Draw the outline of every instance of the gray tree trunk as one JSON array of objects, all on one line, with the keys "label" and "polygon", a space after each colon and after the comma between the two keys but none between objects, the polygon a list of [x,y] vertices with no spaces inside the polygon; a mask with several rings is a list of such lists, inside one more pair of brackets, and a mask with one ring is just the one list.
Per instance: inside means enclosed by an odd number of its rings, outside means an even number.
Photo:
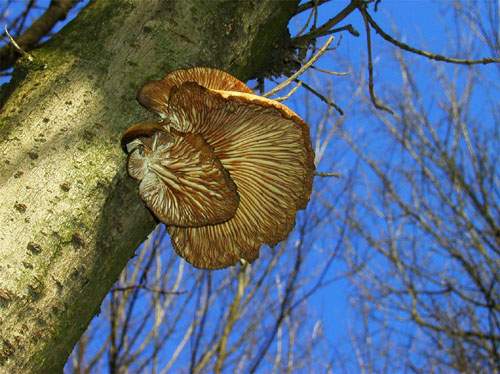
[{"label": "gray tree trunk", "polygon": [[17,66],[13,81],[3,92],[0,127],[0,372],[57,372],[61,370],[74,345],[98,310],[101,302],[138,246],[154,227],[155,222],[138,197],[135,183],[127,178],[124,158],[119,143],[121,133],[130,124],[150,116],[135,101],[135,91],[147,80],[162,77],[167,71],[190,66],[210,66],[226,70],[243,80],[280,72],[289,37],[286,26],[297,5],[295,1],[278,2],[273,0],[233,1],[184,0],[175,2],[158,0],[94,1],[49,44],[34,52],[35,62],[21,61]]}]

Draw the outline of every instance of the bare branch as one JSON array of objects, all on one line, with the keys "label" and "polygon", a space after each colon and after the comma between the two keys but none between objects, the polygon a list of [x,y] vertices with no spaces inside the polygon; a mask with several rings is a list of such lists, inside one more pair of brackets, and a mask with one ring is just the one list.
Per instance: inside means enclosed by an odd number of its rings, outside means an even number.
[{"label": "bare branch", "polygon": [[330,33],[335,33],[343,31],[347,31],[352,35],[359,38],[360,34],[351,24],[347,24],[347,25],[338,28],[332,29],[331,29]]},{"label": "bare branch", "polygon": [[332,0],[312,0],[308,2],[300,5],[299,5],[295,14],[297,15],[305,11],[314,7],[317,7],[321,5],[330,1]]},{"label": "bare branch", "polygon": [[310,86],[304,82],[297,79],[295,81],[297,82],[301,82],[303,87],[329,106],[335,109],[340,115],[344,115],[344,113],[342,109],[330,99],[326,97]]},{"label": "bare branch", "polygon": [[133,285],[120,287],[116,287],[111,290],[111,292],[125,292],[138,289],[142,289],[151,292],[157,293],[163,295],[181,295],[186,293],[186,291],[172,291],[151,287],[144,285],[139,285],[141,284],[137,285]]},{"label": "bare branch", "polygon": [[372,102],[377,109],[383,110],[388,112],[391,114],[395,114],[392,110],[383,104],[377,97],[374,91],[373,67],[372,56],[371,38],[370,27],[367,20],[365,8],[361,7],[359,9],[363,17],[366,32],[367,44],[368,60],[369,82],[369,91]]},{"label": "bare branch", "polygon": [[[43,15],[35,21],[33,23],[22,35],[17,38],[17,42],[20,50],[28,51],[32,49],[37,45],[41,38],[49,32],[57,22],[65,18],[70,10],[74,7],[79,0],[60,0],[58,1],[52,1]],[[0,49],[0,70],[6,69],[12,66],[20,55],[19,50],[14,46],[9,44]]]},{"label": "bare branch", "polygon": [[288,94],[282,97],[274,98],[275,101],[281,102],[286,100],[292,96],[297,90],[297,89],[301,87],[302,83],[303,82],[300,82],[296,84],[296,86],[291,89],[288,93]]},{"label": "bare branch", "polygon": [[292,39],[292,44],[296,46],[302,46],[314,40],[318,37],[330,34],[333,32],[332,28],[343,20],[351,13],[357,8],[357,1],[353,0],[342,10],[335,16],[329,20],[319,27],[304,35]]},{"label": "bare branch", "polygon": [[332,42],[334,38],[333,36],[330,36],[323,46],[319,50],[316,54],[311,57],[309,61],[308,61],[296,72],[292,75],[286,80],[282,82],[269,91],[262,96],[269,97],[285,88],[302,74],[315,62],[325,53],[328,47]]},{"label": "bare branch", "polygon": [[311,65],[311,69],[324,73],[329,75],[340,76],[346,76],[350,74],[350,72],[349,71],[345,72],[340,72],[319,68],[313,65]]},{"label": "bare branch", "polygon": [[331,177],[340,178],[341,176],[341,174],[337,172],[317,172],[316,171],[315,176],[324,177]]},{"label": "bare branch", "polygon": [[477,60],[463,59],[448,57],[412,47],[407,44],[402,42],[395,39],[389,35],[375,22],[366,9],[360,8],[364,18],[375,30],[379,35],[387,41],[393,44],[402,49],[425,57],[434,60],[457,64],[471,65],[478,64],[500,63],[500,58],[494,58],[490,57]]}]

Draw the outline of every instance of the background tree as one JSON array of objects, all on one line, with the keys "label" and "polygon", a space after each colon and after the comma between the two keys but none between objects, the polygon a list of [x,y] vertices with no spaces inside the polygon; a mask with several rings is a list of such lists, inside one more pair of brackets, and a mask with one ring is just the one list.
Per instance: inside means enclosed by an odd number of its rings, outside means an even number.
[{"label": "background tree", "polygon": [[[225,69],[242,79],[257,78],[257,89],[263,90],[265,76],[285,74],[302,87],[291,98],[307,108],[301,113],[312,126],[317,165],[339,179],[317,179],[311,205],[299,218],[295,232],[276,248],[263,250],[259,261],[250,268],[211,272],[196,271],[173,255],[162,227],[156,230],[125,269],[67,363],[67,371],[162,372],[175,369],[196,372],[244,371],[348,371],[441,370],[476,371],[494,367],[498,359],[498,275],[494,266],[498,261],[498,198],[494,151],[499,139],[494,126],[469,122],[473,118],[474,86],[483,84],[478,67],[457,70],[460,82],[455,86],[443,65],[433,66],[447,96],[435,96],[442,104],[441,121],[425,111],[428,99],[414,63],[408,64],[400,49],[433,59],[465,65],[496,62],[499,58],[473,58],[477,45],[456,34],[451,38],[461,47],[453,58],[414,48],[389,35],[375,20],[375,11],[384,3],[353,1],[329,13],[328,0],[301,3],[229,2],[128,3],[95,2],[79,13],[83,4],[53,0],[47,8],[35,1],[28,2],[19,17],[8,17],[8,26],[21,48],[16,49],[11,41],[0,50],[4,69],[20,57],[11,86],[3,86],[2,133],[2,216],[0,282],[0,362],[8,370],[50,371],[60,367],[133,251],[154,225],[136,197],[135,186],[126,180],[118,142],[121,130],[144,114],[133,101],[134,91],[143,82],[178,67],[206,65]],[[323,331],[324,321],[306,301],[339,280],[343,286],[350,280],[353,303],[349,345],[346,338],[332,346]],[[367,63],[363,61],[359,75],[352,58],[343,65],[353,73],[348,81],[309,58],[334,50],[339,60],[338,44],[322,44],[324,35],[337,34],[338,39],[358,36],[364,30]],[[456,22],[467,26],[493,56],[498,55],[498,36],[493,25],[499,10],[487,5],[479,10],[456,1]],[[403,79],[391,88],[378,78],[372,30],[397,47],[395,57]],[[79,14],[77,19],[41,48],[30,52],[62,16]],[[303,22],[289,38],[285,27],[294,15]],[[290,75],[303,64],[315,73],[305,77]],[[353,123],[369,118],[371,127]],[[318,112],[318,99],[327,104]],[[29,15],[37,19],[29,29]],[[33,195],[42,202],[32,205]],[[349,24],[338,24],[348,17]]]}]

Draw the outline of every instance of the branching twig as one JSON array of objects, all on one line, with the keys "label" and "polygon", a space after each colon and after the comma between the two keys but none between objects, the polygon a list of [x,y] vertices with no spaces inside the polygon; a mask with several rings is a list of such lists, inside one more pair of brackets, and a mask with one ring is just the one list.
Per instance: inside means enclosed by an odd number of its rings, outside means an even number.
[{"label": "branching twig", "polygon": [[462,59],[447,57],[442,55],[436,54],[423,50],[417,49],[395,39],[382,30],[381,28],[373,19],[365,9],[360,8],[361,13],[363,14],[363,18],[367,20],[367,21],[382,38],[391,43],[402,49],[434,60],[446,62],[450,63],[470,65],[478,64],[500,63],[500,58],[485,58],[477,60]]},{"label": "branching twig", "polygon": [[46,10],[21,36],[17,37],[17,47],[11,44],[6,45],[0,49],[0,70],[6,69],[12,66],[19,56],[19,50],[29,51],[37,45],[41,38],[47,34],[59,20],[64,19],[73,6],[79,1],[75,0],[60,0],[58,1],[52,1]]},{"label": "branching twig", "polygon": [[315,17],[316,17],[317,11],[317,7],[315,6],[309,14],[309,15],[304,25],[299,31],[296,36],[300,36],[301,35],[306,31],[309,26],[310,23],[314,16]]},{"label": "branching twig", "polygon": [[379,100],[375,94],[374,90],[373,67],[371,41],[370,26],[366,17],[367,13],[364,7],[360,7],[359,9],[363,17],[366,33],[367,42],[368,58],[369,83],[369,92],[372,102],[377,109],[383,110],[393,114],[395,113],[391,109],[387,107]]},{"label": "branching twig", "polygon": [[329,20],[319,27],[304,35],[292,39],[292,44],[296,46],[301,46],[315,39],[320,36],[328,35],[332,32],[332,28],[339,23],[355,10],[357,6],[356,1],[350,1],[352,2],[348,5],[335,16]]},{"label": "branching twig", "polygon": [[300,5],[297,8],[295,15],[297,15],[303,12],[316,6],[316,7],[321,5],[325,3],[331,1],[329,0],[312,0],[308,2]]},{"label": "branching twig", "polygon": [[342,31],[347,31],[352,35],[359,38],[360,34],[351,24],[347,24],[347,25],[338,28],[332,29],[331,29],[329,33],[336,33]]},{"label": "branching twig", "polygon": [[302,86],[316,96],[322,101],[326,103],[328,105],[334,108],[340,115],[344,115],[344,113],[342,109],[336,104],[331,100],[320,93],[310,86],[304,82],[297,79],[294,81],[298,82],[302,82]]},{"label": "branching twig", "polygon": [[317,60],[324,54],[326,50],[333,40],[335,38],[332,36],[330,36],[323,46],[319,49],[320,50],[296,72],[292,75],[286,80],[282,82],[269,91],[262,96],[269,97],[285,88],[302,74]]}]

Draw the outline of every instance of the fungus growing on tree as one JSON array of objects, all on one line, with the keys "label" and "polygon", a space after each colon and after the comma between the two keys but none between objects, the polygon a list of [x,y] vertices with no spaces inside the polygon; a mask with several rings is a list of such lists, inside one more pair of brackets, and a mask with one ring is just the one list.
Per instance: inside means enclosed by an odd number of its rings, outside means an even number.
[{"label": "fungus growing on tree", "polygon": [[314,166],[308,127],[300,117],[281,103],[255,95],[245,84],[225,72],[207,68],[194,68],[171,72],[163,80],[147,82],[139,91],[138,100],[145,107],[161,116],[162,121],[140,123],[128,129],[122,137],[122,146],[128,154],[128,171],[130,176],[140,181],[139,192],[142,199],[159,220],[166,223],[175,251],[193,265],[200,268],[215,269],[232,265],[241,259],[251,262],[258,257],[260,245],[274,245],[285,239],[294,226],[296,212],[306,207],[311,192]]}]

